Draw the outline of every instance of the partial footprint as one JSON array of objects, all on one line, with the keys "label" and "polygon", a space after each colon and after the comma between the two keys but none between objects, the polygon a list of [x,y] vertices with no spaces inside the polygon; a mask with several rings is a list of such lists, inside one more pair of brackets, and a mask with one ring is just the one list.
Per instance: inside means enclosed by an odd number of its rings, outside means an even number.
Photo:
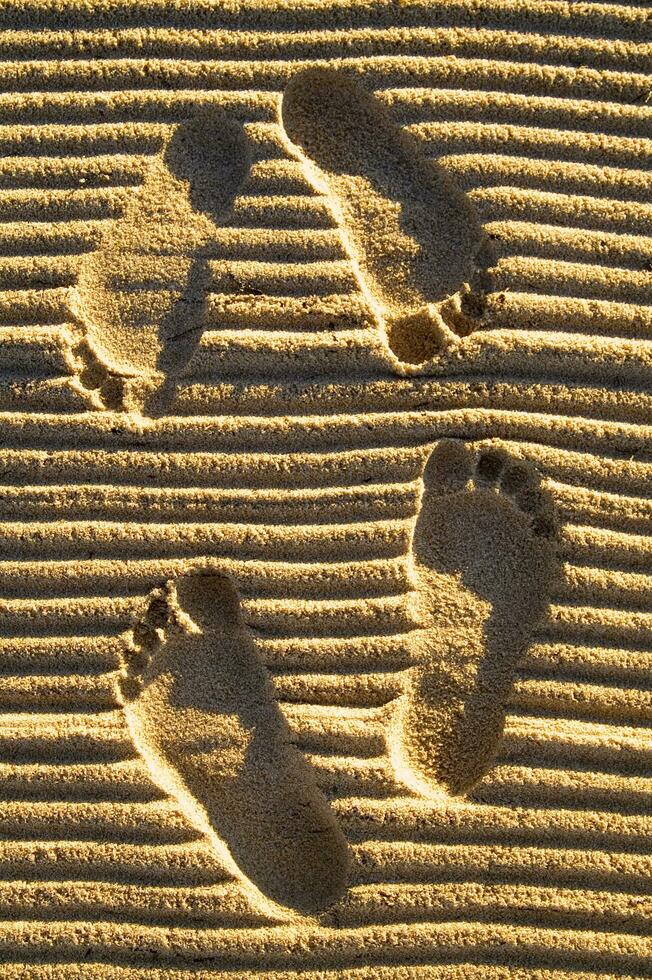
[{"label": "partial footprint", "polygon": [[146,618],[134,629],[132,649],[128,652],[121,686],[132,737],[158,785],[176,797],[193,824],[207,835],[247,885],[254,903],[278,917],[279,911],[272,903],[306,914],[315,913],[334,903],[345,891],[349,860],[347,844],[302,755],[291,743],[290,734],[271,691],[270,682],[241,617],[238,596],[228,577],[196,574],[183,577],[153,595]]},{"label": "partial footprint", "polygon": [[176,128],[161,154],[154,159],[142,185],[95,252],[89,255],[78,278],[76,312],[86,327],[89,349],[111,374],[126,377],[176,374],[187,362],[202,333],[209,268],[203,251],[213,232],[214,224],[226,214],[250,166],[243,129],[220,110],[212,107]]},{"label": "partial footprint", "polygon": [[386,333],[388,344],[399,361],[415,364],[430,360],[443,347],[476,329],[484,308],[484,295],[489,286],[488,267],[493,261],[489,244],[468,198],[454,184],[439,166],[425,158],[416,139],[394,124],[383,104],[360,86],[333,70],[317,68],[300,72],[291,79],[282,98],[282,122],[290,140],[303,150],[312,179],[329,195],[362,284]]},{"label": "partial footprint", "polygon": [[518,662],[547,606],[552,581],[557,569],[556,528],[552,500],[529,465],[491,447],[476,453],[459,441],[444,440],[435,448],[424,471],[421,506],[415,528],[412,549],[416,582],[416,617],[423,627],[415,633],[414,654],[417,665],[409,670],[407,690],[399,702],[392,744],[395,765],[406,782],[421,793],[466,794],[493,764],[504,726],[505,714]]}]

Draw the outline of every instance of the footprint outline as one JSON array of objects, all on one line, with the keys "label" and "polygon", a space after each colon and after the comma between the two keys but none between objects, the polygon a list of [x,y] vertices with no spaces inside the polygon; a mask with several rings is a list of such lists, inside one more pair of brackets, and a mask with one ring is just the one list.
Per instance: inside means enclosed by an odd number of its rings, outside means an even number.
[{"label": "footprint outline", "polygon": [[[534,467],[494,442],[473,445],[458,439],[441,439],[426,459],[421,484],[421,496],[413,530],[409,556],[413,589],[411,599],[416,627],[410,638],[413,664],[405,673],[403,691],[395,703],[388,735],[389,753],[400,780],[419,796],[442,800],[471,796],[475,787],[492,768],[502,740],[507,708],[519,663],[549,605],[551,591],[559,573],[558,525],[553,499]],[[500,594],[509,575],[527,592],[527,600],[515,620]],[[486,544],[480,531],[489,533],[493,524],[505,547],[493,563],[481,554]],[[435,533],[423,527],[428,518],[440,517],[439,541],[427,546],[422,537]],[[479,720],[491,729],[481,745],[476,734]],[[472,512],[483,506],[490,511],[483,524]],[[442,529],[445,519],[456,519],[457,533]],[[477,660],[475,665],[464,642],[470,635]],[[433,585],[441,587],[436,597]],[[460,552],[470,551],[465,560]]]},{"label": "footprint outline", "polygon": [[421,369],[482,325],[487,293],[491,287],[490,267],[496,256],[471,202],[439,164],[425,157],[420,142],[409,132],[395,124],[385,106],[371,92],[336,68],[306,68],[292,76],[284,91],[280,109],[280,121],[289,142],[289,149],[299,156],[309,181],[329,197],[331,207],[362,292],[376,319],[395,369],[399,374]]},{"label": "footprint outline", "polygon": [[[348,844],[305,759],[293,740],[250,632],[242,619],[239,593],[231,576],[219,570],[189,572],[150,591],[146,611],[136,622],[124,647],[118,684],[132,739],[156,783],[177,801],[192,824],[210,840],[218,857],[243,885],[253,905],[276,921],[310,918],[326,911],[345,894],[350,859]],[[193,709],[215,690],[213,728],[184,741],[176,734],[187,704],[182,685],[189,685]],[[159,709],[156,720],[149,717],[144,701],[149,686],[158,684],[165,672],[165,656],[174,663],[174,644],[187,654],[175,668],[167,665],[175,680],[152,700]],[[201,655],[200,646],[224,641],[223,661]],[[166,706],[176,718],[172,736],[164,735]],[[287,839],[279,825],[288,813],[294,819]],[[202,656],[203,676],[197,678],[198,666],[192,662],[193,652]],[[205,620],[221,623],[209,638]],[[280,853],[284,845],[297,850],[289,859]],[[256,829],[262,829],[263,843],[251,843]],[[176,759],[170,742],[180,745]],[[253,699],[246,682],[254,683]]]},{"label": "footprint outline", "polygon": [[213,229],[227,217],[251,166],[251,152],[241,124],[221,108],[210,106],[174,126],[146,170],[143,182],[126,204],[121,215],[113,221],[96,249],[85,257],[69,306],[83,336],[74,349],[81,384],[98,393],[96,399],[102,407],[120,411],[134,409],[159,410],[170,398],[178,376],[190,359],[203,331],[210,274],[208,263]]}]

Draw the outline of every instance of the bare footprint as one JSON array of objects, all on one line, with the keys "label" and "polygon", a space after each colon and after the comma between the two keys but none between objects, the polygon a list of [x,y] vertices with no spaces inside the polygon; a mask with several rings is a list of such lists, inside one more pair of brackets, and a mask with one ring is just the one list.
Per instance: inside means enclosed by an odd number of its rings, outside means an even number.
[{"label": "bare footprint", "polygon": [[407,690],[399,702],[393,742],[394,763],[405,781],[419,792],[465,795],[492,765],[502,734],[506,708],[519,660],[548,604],[550,587],[557,568],[554,508],[535,471],[527,464],[491,447],[476,453],[459,441],[444,440],[435,448],[424,471],[421,506],[415,528],[412,549],[416,582],[416,615],[423,627],[415,633],[414,655],[418,665],[409,670]]},{"label": "bare footprint", "polygon": [[154,594],[144,620],[136,627],[121,684],[129,726],[135,743],[159,785],[177,798],[192,823],[210,838],[238,876],[245,879],[253,902],[276,917],[290,909],[305,914],[315,913],[334,903],[345,891],[349,860],[347,844],[302,755],[291,743],[289,731],[272,694],[270,683],[241,617],[238,596],[229,579],[219,575],[187,575]]},{"label": "bare footprint", "polygon": [[417,364],[431,359],[439,350],[475,329],[484,310],[484,294],[489,287],[488,266],[493,263],[492,251],[470,202],[438,165],[426,159],[416,139],[393,123],[384,105],[363,88],[333,69],[313,68],[297,73],[286,87],[282,102],[282,122],[289,139],[304,152],[309,175],[330,197],[363,286],[385,330],[389,346],[399,361]]},{"label": "bare footprint", "polygon": [[124,377],[175,374],[186,364],[201,334],[209,270],[202,252],[215,226],[228,210],[249,168],[248,150],[242,128],[217,108],[209,108],[175,129],[161,153],[152,161],[143,184],[101,243],[99,249],[87,256],[78,281],[75,311],[85,326],[91,354],[112,374]]}]

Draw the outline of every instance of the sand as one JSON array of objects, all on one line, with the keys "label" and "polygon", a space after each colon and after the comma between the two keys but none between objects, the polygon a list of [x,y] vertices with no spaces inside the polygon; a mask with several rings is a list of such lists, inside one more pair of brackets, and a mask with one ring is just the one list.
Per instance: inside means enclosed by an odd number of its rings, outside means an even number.
[{"label": "sand", "polygon": [[0,5],[3,92],[0,96],[1,480],[0,733],[0,977],[129,980],[180,978],[556,978],[651,976],[652,930],[652,522],[652,276],[650,15],[644,5],[499,0],[310,0],[13,2]]}]

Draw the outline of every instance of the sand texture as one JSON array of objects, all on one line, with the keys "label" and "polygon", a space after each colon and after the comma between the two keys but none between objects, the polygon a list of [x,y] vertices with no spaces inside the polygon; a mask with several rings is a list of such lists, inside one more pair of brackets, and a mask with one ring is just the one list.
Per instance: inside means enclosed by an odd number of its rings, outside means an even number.
[{"label": "sand texture", "polygon": [[652,9],[642,4],[527,0],[7,0],[0,4],[0,621],[0,977],[4,980],[176,980],[187,977],[335,980],[652,977]]}]

